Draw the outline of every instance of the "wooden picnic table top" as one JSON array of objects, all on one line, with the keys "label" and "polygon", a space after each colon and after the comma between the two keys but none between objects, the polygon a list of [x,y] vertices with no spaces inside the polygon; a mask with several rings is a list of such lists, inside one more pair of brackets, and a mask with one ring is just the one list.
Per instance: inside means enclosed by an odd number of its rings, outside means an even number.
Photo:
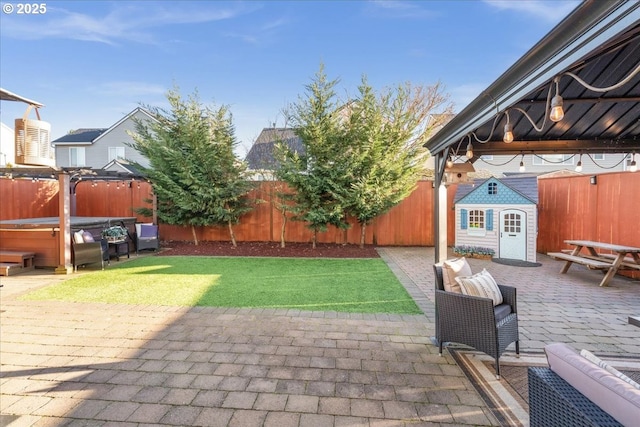
[{"label": "wooden picnic table top", "polygon": [[594,248],[604,249],[609,250],[614,252],[633,253],[640,253],[640,248],[622,245],[618,245],[609,243],[600,242],[584,240],[565,240],[565,243],[572,245],[579,246]]}]

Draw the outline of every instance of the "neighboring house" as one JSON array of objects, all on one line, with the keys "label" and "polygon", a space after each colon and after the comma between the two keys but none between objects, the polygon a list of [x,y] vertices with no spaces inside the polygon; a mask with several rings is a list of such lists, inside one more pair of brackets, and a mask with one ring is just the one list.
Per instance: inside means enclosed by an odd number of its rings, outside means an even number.
[{"label": "neighboring house", "polygon": [[80,167],[98,169],[113,167],[112,162],[116,160],[121,161],[136,162],[145,167],[149,166],[149,160],[127,144],[133,142],[128,132],[135,132],[135,119],[142,120],[155,120],[152,115],[143,109],[138,107],[109,128],[89,129],[78,129],[52,142],[55,148],[57,167]]},{"label": "neighboring house", "polygon": [[484,181],[478,181],[472,184],[459,184],[454,198],[455,216],[455,245],[479,246],[494,249],[496,257],[525,260],[532,262],[536,261],[538,185],[536,176],[491,178]]},{"label": "neighboring house", "polygon": [[300,154],[304,154],[304,147],[300,138],[295,134],[293,129],[287,128],[264,128],[252,146],[245,158],[250,173],[255,180],[263,180],[272,179],[273,171],[278,168],[278,163],[275,157],[275,148],[277,143],[283,143],[287,145],[289,149]]}]

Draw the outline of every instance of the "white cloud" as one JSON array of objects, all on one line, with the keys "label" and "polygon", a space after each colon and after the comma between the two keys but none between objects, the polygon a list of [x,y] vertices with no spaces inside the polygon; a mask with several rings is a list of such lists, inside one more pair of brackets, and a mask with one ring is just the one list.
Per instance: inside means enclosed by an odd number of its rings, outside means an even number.
[{"label": "white cloud", "polygon": [[215,2],[199,2],[195,3],[181,2],[150,2],[122,3],[114,2],[115,8],[103,16],[93,16],[50,6],[42,20],[29,20],[17,19],[13,16],[8,16],[3,19],[3,34],[14,38],[31,40],[49,38],[55,38],[88,41],[111,44],[127,41],[148,44],[160,43],[155,38],[153,30],[163,26],[193,24],[231,19],[239,15],[255,10],[255,6],[245,7],[243,3],[234,3],[230,6],[219,7]]},{"label": "white cloud", "polygon": [[549,22],[558,22],[568,15],[580,2],[576,0],[551,1],[545,0],[520,0],[516,1],[496,0],[484,0],[485,3],[499,10],[507,10],[525,13],[545,20]]}]

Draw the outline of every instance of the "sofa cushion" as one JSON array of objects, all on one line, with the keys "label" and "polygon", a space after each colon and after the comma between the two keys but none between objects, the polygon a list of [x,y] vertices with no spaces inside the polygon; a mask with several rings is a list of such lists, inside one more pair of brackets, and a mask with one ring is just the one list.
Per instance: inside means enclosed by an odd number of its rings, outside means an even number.
[{"label": "sofa cushion", "polygon": [[554,343],[546,346],[545,351],[550,369],[581,393],[623,425],[635,425],[640,418],[640,391],[614,375],[583,357],[571,347],[563,343]]},{"label": "sofa cushion", "polygon": [[96,242],[91,232],[87,231],[84,231],[82,234],[84,243]]},{"label": "sofa cushion", "polygon": [[487,270],[484,268],[481,272],[472,276],[459,276],[455,278],[456,281],[460,286],[462,293],[466,295],[475,296],[485,298],[489,298],[493,300],[493,305],[496,306],[503,303],[503,298],[500,290],[496,282]]},{"label": "sofa cushion", "polygon": [[600,367],[615,375],[617,377],[630,384],[636,388],[640,390],[640,385],[632,379],[627,376],[599,358],[592,353],[587,350],[583,349],[579,352],[581,356],[594,363]]},{"label": "sofa cushion", "polygon": [[445,291],[461,293],[460,285],[456,282],[455,278],[459,276],[471,276],[473,273],[465,257],[460,257],[460,258],[449,260],[445,260],[442,265],[443,279],[443,283]]},{"label": "sofa cushion", "polygon": [[157,226],[153,225],[145,224],[141,224],[140,227],[140,231],[139,238],[156,238],[157,234]]}]

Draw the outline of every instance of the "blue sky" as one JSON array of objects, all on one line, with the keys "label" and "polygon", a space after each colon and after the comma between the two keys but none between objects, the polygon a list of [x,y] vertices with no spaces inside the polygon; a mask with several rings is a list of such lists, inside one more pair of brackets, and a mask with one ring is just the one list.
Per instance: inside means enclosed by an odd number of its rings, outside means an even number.
[{"label": "blue sky", "polygon": [[[52,140],[76,128],[109,127],[141,104],[166,106],[165,92],[176,84],[185,97],[197,90],[204,105],[228,105],[234,117],[239,155],[243,158],[263,127],[284,125],[282,109],[296,101],[323,62],[329,78],[340,78],[337,94],[346,98],[355,92],[363,74],[376,90],[404,83],[430,85],[440,81],[459,112],[578,5],[578,1],[473,0],[456,1],[291,1],[47,1],[44,15],[17,14],[18,2],[4,2],[0,22],[0,87],[44,104],[40,117],[52,124]],[[2,101],[0,108],[1,121],[13,128],[13,121],[24,114],[25,104]],[[6,4],[14,6],[12,13],[6,13]]]}]

